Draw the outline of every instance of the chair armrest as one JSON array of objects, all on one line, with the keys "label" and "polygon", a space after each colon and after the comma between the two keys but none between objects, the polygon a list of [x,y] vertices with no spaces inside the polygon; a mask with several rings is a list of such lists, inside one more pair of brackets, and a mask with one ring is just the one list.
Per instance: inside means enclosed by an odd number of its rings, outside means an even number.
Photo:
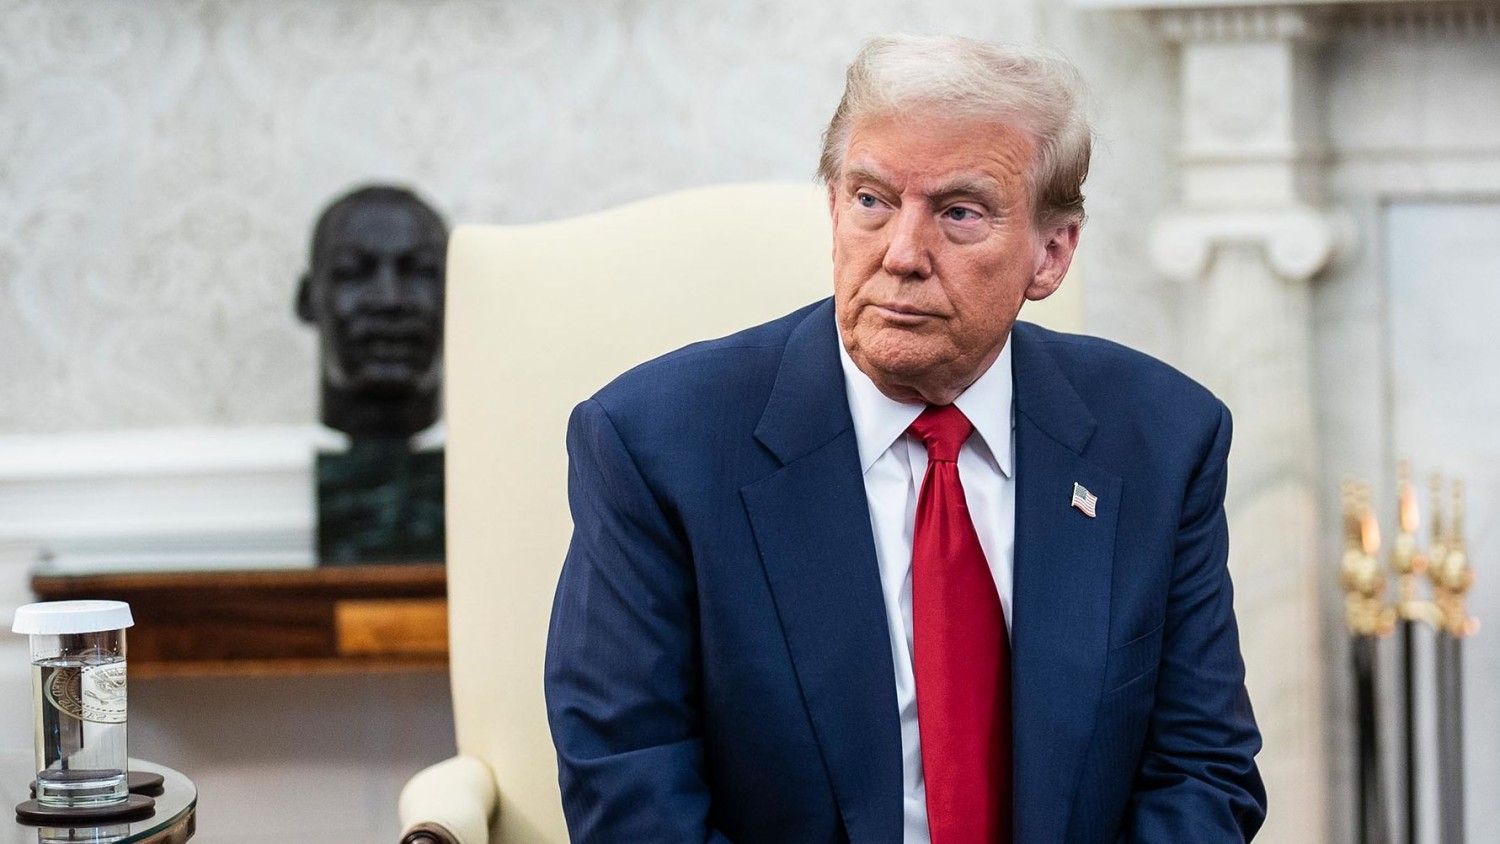
[{"label": "chair armrest", "polygon": [[493,774],[486,764],[476,757],[459,755],[421,770],[406,783],[399,798],[398,811],[403,830],[402,844],[423,844],[424,837],[434,844],[488,844],[490,823],[497,806],[498,796]]},{"label": "chair armrest", "polygon": [[456,839],[444,828],[436,825],[423,823],[409,829],[400,840],[400,844],[457,844]]}]

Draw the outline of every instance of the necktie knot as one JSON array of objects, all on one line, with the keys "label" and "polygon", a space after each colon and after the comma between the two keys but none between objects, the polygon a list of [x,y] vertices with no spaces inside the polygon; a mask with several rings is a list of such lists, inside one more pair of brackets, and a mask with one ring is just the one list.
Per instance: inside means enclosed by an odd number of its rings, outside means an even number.
[{"label": "necktie knot", "polygon": [[974,430],[973,425],[956,406],[951,404],[943,406],[928,406],[909,428],[908,432],[923,442],[927,451],[929,461],[941,461],[956,462],[960,448]]}]

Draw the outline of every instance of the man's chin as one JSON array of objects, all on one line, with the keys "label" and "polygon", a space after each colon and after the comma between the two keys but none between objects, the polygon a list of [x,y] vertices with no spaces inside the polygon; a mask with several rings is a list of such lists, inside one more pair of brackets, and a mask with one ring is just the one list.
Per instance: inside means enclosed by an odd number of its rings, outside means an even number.
[{"label": "man's chin", "polygon": [[882,331],[870,336],[851,353],[852,360],[885,395],[898,401],[907,402],[919,401],[945,403],[981,374],[952,351],[951,346],[941,343],[915,342],[923,339],[909,332]]},{"label": "man's chin", "polygon": [[868,373],[872,369],[892,375],[904,377],[919,377],[951,363],[952,357],[943,354],[929,339],[909,330],[887,328],[881,331],[867,333],[857,344],[856,349],[851,355],[860,368]]},{"label": "man's chin", "polygon": [[401,363],[373,363],[364,366],[352,373],[346,384],[351,392],[385,400],[400,400],[416,396],[426,391],[422,388],[427,371]]}]

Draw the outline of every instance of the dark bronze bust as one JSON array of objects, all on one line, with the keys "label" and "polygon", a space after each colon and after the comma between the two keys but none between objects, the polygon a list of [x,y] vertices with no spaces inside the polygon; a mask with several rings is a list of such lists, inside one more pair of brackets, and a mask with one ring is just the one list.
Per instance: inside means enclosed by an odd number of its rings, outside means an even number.
[{"label": "dark bronze bust", "polygon": [[313,234],[310,269],[301,280],[296,305],[299,318],[318,327],[321,336],[322,420],[326,426],[348,433],[353,440],[405,440],[436,422],[440,414],[443,293],[447,228],[439,214],[410,190],[386,186],[368,186],[353,191],[333,202],[320,216]]},{"label": "dark bronze bust", "polygon": [[444,558],[443,451],[413,449],[413,435],[432,426],[440,417],[446,226],[439,214],[408,189],[371,185],[352,191],[333,202],[320,216],[312,238],[310,270],[301,279],[296,305],[299,318],[317,326],[320,335],[323,424],[350,435],[347,450],[318,454],[318,556],[321,564],[435,562]]}]

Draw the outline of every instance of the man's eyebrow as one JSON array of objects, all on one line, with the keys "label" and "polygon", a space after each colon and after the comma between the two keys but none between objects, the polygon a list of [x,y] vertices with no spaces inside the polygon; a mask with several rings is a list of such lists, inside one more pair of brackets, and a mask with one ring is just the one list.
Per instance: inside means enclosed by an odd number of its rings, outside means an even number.
[{"label": "man's eyebrow", "polygon": [[992,177],[980,174],[960,174],[937,186],[929,195],[933,197],[949,197],[959,195],[970,195],[986,197],[1004,198],[1005,191],[1002,185]]},{"label": "man's eyebrow", "polygon": [[[1003,200],[1007,194],[1001,183],[992,177],[981,173],[961,173],[940,184],[926,195],[938,199],[964,195],[992,198]],[[861,162],[846,165],[844,172],[845,185],[856,182],[873,182],[885,187],[890,187],[892,181],[876,167],[868,163]]]},{"label": "man's eyebrow", "polygon": [[890,186],[890,179],[877,168],[872,165],[864,163],[854,163],[846,166],[844,173],[844,182],[865,181],[876,182],[883,186]]}]

